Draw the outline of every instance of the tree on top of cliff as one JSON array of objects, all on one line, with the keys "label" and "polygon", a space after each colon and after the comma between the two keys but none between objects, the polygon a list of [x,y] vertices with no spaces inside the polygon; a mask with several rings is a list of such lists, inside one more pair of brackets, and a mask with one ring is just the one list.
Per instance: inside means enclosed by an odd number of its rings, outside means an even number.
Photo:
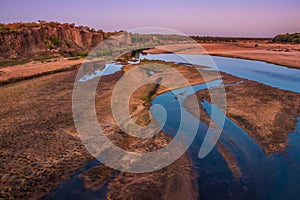
[{"label": "tree on top of cliff", "polygon": [[[47,22],[44,20],[38,20],[38,22],[17,22],[6,24],[0,23],[0,33],[8,33],[17,31],[23,28],[39,28],[47,26],[54,27],[58,27],[58,26],[74,28],[75,26],[76,28],[75,23],[62,23],[51,21],[52,22]],[[93,32],[96,31],[92,29],[92,30],[88,27],[84,27],[85,29],[89,31]]]}]

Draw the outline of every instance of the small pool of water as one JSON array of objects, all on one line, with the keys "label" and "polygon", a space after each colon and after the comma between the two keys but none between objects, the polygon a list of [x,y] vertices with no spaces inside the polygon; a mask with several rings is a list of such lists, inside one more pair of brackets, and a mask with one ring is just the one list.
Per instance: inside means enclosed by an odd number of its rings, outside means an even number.
[{"label": "small pool of water", "polygon": [[80,169],[75,172],[67,179],[61,183],[60,184],[57,188],[52,191],[46,196],[42,199],[45,200],[59,200],[74,199],[78,200],[95,199],[103,200],[107,199],[107,183],[103,185],[100,189],[96,190],[86,190],[84,186],[84,180],[78,176],[80,175],[80,174],[96,166],[98,166],[102,164],[97,160],[95,159],[90,161],[84,166]]},{"label": "small pool of water", "polygon": [[113,74],[116,72],[121,70],[123,66],[122,64],[116,63],[113,63],[109,64],[105,64],[105,67],[102,69],[97,69],[93,71],[92,71],[88,74],[85,75],[80,78],[79,78],[77,82],[85,82],[89,80],[91,80],[97,77]]}]

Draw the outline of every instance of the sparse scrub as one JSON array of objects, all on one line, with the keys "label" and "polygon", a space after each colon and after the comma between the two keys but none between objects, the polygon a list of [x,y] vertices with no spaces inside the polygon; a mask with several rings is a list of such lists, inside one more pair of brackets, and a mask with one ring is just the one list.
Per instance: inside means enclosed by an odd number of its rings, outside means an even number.
[{"label": "sparse scrub", "polygon": [[55,36],[50,39],[53,45],[58,46],[59,44],[59,38],[56,36]]},{"label": "sparse scrub", "polygon": [[291,43],[300,44],[300,33],[296,33],[290,34],[291,33],[288,33],[284,34],[279,34],[274,37],[272,41],[274,42],[283,43]]},{"label": "sparse scrub", "polygon": [[88,52],[85,52],[79,51],[77,52],[76,52],[75,56],[86,57],[88,54]]}]

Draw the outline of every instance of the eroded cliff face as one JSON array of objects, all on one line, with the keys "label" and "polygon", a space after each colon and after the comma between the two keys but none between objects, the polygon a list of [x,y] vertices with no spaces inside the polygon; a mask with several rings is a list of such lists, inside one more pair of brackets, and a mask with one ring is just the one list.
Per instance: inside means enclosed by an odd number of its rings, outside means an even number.
[{"label": "eroded cliff face", "polygon": [[80,51],[85,52],[89,51],[103,41],[104,37],[104,33],[91,30],[87,27],[76,27],[76,26],[61,24],[63,25],[53,26],[44,25],[40,27],[23,27],[19,29],[11,31],[5,31],[0,32],[0,60],[14,59],[21,58],[32,58],[47,55],[59,54],[64,55],[73,55]]}]

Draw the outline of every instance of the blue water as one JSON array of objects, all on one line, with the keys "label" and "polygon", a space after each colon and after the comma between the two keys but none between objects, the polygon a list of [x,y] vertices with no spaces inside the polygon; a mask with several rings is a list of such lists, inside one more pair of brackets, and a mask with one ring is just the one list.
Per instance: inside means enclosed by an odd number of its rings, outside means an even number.
[{"label": "blue water", "polygon": [[74,199],[78,200],[93,199],[97,199],[102,200],[107,199],[107,183],[102,187],[100,189],[94,190],[86,190],[84,187],[84,181],[83,179],[79,177],[79,174],[101,164],[98,160],[95,159],[90,161],[84,166],[80,169],[75,172],[66,180],[61,183],[58,187],[42,199],[47,200],[57,200]]},{"label": "blue water", "polygon": [[[276,154],[267,156],[253,138],[248,135],[244,130],[223,114],[225,118],[225,122],[219,142],[227,148],[236,159],[242,174],[240,178],[235,178],[228,167],[224,159],[218,151],[218,143],[205,158],[199,159],[199,150],[208,130],[207,125],[198,119],[194,118],[188,111],[183,108],[182,103],[184,99],[195,91],[206,89],[208,86],[213,87],[221,84],[221,80],[216,80],[211,83],[192,86],[193,90],[188,87],[174,90],[157,96],[152,102],[151,110],[155,118],[159,121],[164,121],[160,113],[153,109],[155,104],[159,104],[165,108],[167,116],[163,129],[166,133],[174,136],[178,130],[180,122],[185,123],[182,131],[188,131],[191,124],[198,123],[198,131],[196,137],[188,151],[193,163],[195,170],[199,175],[198,181],[200,189],[200,199],[299,199],[300,191],[300,116],[294,133],[288,133],[290,147],[286,148],[285,154]],[[197,65],[209,66],[206,70],[217,70],[239,77],[262,83],[277,88],[300,93],[300,70],[285,67],[258,61],[202,55],[152,54],[140,55],[140,59],[148,59],[168,61],[180,63],[191,63]],[[88,81],[98,76],[111,74],[120,70],[122,66],[118,64],[106,66],[104,70],[97,70],[92,74],[83,76],[79,81]],[[221,116],[223,111],[216,106],[205,101],[199,102],[211,116],[211,109],[216,109]],[[82,185],[79,179],[75,178],[65,184],[64,188],[71,188],[73,184]],[[54,195],[55,198],[63,195],[66,190],[62,189],[57,191],[59,195]],[[239,82],[235,84],[243,84],[243,82]],[[154,74],[151,71],[150,76]]]},{"label": "blue water", "polygon": [[258,82],[277,88],[281,89],[295,92],[300,93],[300,70],[281,66],[260,61],[257,61],[241,59],[222,57],[217,56],[201,55],[177,54],[148,54],[146,55],[141,55],[139,59],[159,60],[171,62],[184,63],[188,63],[196,65],[201,65],[209,67],[208,70],[218,70],[238,77]]},{"label": "blue water", "polygon": [[[231,120],[224,115],[226,118],[222,134],[219,140],[236,158],[242,174],[238,179],[234,178],[225,161],[217,150],[217,144],[214,148],[203,160],[198,157],[198,152],[206,134],[208,127],[201,121],[195,118],[191,119],[191,114],[186,111],[181,105],[185,98],[190,94],[190,90],[185,88],[181,88],[157,96],[152,102],[153,105],[158,104],[164,107],[167,114],[167,118],[163,129],[165,132],[174,136],[178,130],[180,120],[187,118],[191,120],[197,120],[199,126],[196,138],[189,150],[190,155],[195,168],[200,176],[199,180],[200,194],[200,199],[298,199],[298,195],[300,190],[300,155],[300,117],[294,134],[289,134],[289,143],[292,145],[287,149],[285,154],[275,154],[271,156],[267,156],[253,138],[252,138],[241,128]],[[211,108],[216,106],[204,101],[200,103],[211,116]],[[204,90],[208,84],[200,84],[193,86],[194,91]],[[152,110],[153,116],[160,121],[160,114]],[[217,85],[221,82],[214,81],[213,85]],[[179,94],[184,94],[180,98],[176,98]],[[186,123],[187,128],[191,125]]]},{"label": "blue water", "polygon": [[110,64],[105,64],[105,67],[102,69],[96,69],[87,74],[86,74],[78,79],[78,82],[85,82],[89,80],[91,80],[97,77],[113,74],[114,73],[121,70],[123,66],[123,65],[116,63],[112,63]]},{"label": "blue water", "polygon": [[[225,122],[219,142],[227,148],[236,159],[242,175],[240,178],[235,178],[229,169],[224,159],[217,150],[218,143],[213,149],[205,158],[200,159],[198,155],[199,150],[209,128],[202,121],[195,118],[191,120],[197,120],[199,128],[195,139],[188,152],[192,160],[195,170],[199,175],[198,179],[201,199],[299,199],[300,191],[300,117],[298,118],[294,133],[288,133],[290,147],[286,148],[286,152],[282,154],[277,153],[270,156],[265,154],[255,140],[251,137],[240,127],[223,114],[225,118]],[[258,61],[254,61],[239,59],[225,58],[213,56],[213,60],[221,71],[243,78],[256,81],[274,87],[300,93],[300,70],[286,68],[281,66],[266,63]],[[188,88],[181,88],[157,96],[152,102],[153,106],[156,104],[163,106],[167,114],[167,118],[163,129],[165,132],[174,136],[178,130],[180,122],[186,118],[190,120],[190,113],[183,108],[181,104],[190,93]],[[159,55],[146,55],[140,58],[154,59],[182,63],[186,62],[184,59],[174,54],[163,54]],[[184,55],[193,64],[209,66],[215,69],[214,64],[206,58],[201,62],[202,55]],[[211,108],[218,109],[222,112],[216,105],[212,105],[204,100],[201,104],[209,115],[211,115]],[[204,90],[208,84],[200,84],[192,87],[195,91]],[[160,114],[152,110],[154,117],[160,121]],[[214,86],[221,83],[214,81]],[[177,94],[184,94],[179,99]],[[243,82],[238,82],[235,84],[243,84]],[[184,126],[190,126],[187,122]]]},{"label": "blue water", "polygon": [[[188,152],[191,157],[195,169],[199,174],[200,199],[298,199],[300,188],[300,184],[298,184],[300,180],[300,117],[294,134],[289,134],[289,143],[292,145],[287,149],[285,154],[275,154],[271,156],[267,156],[253,138],[252,138],[240,127],[227,117],[226,118],[222,134],[218,141],[227,147],[236,158],[242,174],[238,179],[233,176],[224,159],[217,150],[217,144],[210,153],[203,159],[198,158],[198,152],[203,141],[208,128],[204,123],[196,118],[192,119],[190,113],[183,108],[181,104],[190,93],[189,89],[181,88],[157,96],[152,102],[153,106],[158,104],[164,107],[167,114],[167,118],[163,129],[165,132],[174,136],[177,132],[179,127],[179,123],[185,123],[185,121],[197,120],[199,126],[197,135]],[[216,106],[204,101],[200,103],[211,116],[211,108]],[[194,91],[204,90],[207,87],[206,83],[193,86]],[[154,116],[157,120],[160,120],[160,114],[151,109]],[[191,123],[186,123],[182,129],[187,130]],[[214,81],[212,85],[216,85],[221,82]],[[183,94],[179,99],[178,94]]]}]

